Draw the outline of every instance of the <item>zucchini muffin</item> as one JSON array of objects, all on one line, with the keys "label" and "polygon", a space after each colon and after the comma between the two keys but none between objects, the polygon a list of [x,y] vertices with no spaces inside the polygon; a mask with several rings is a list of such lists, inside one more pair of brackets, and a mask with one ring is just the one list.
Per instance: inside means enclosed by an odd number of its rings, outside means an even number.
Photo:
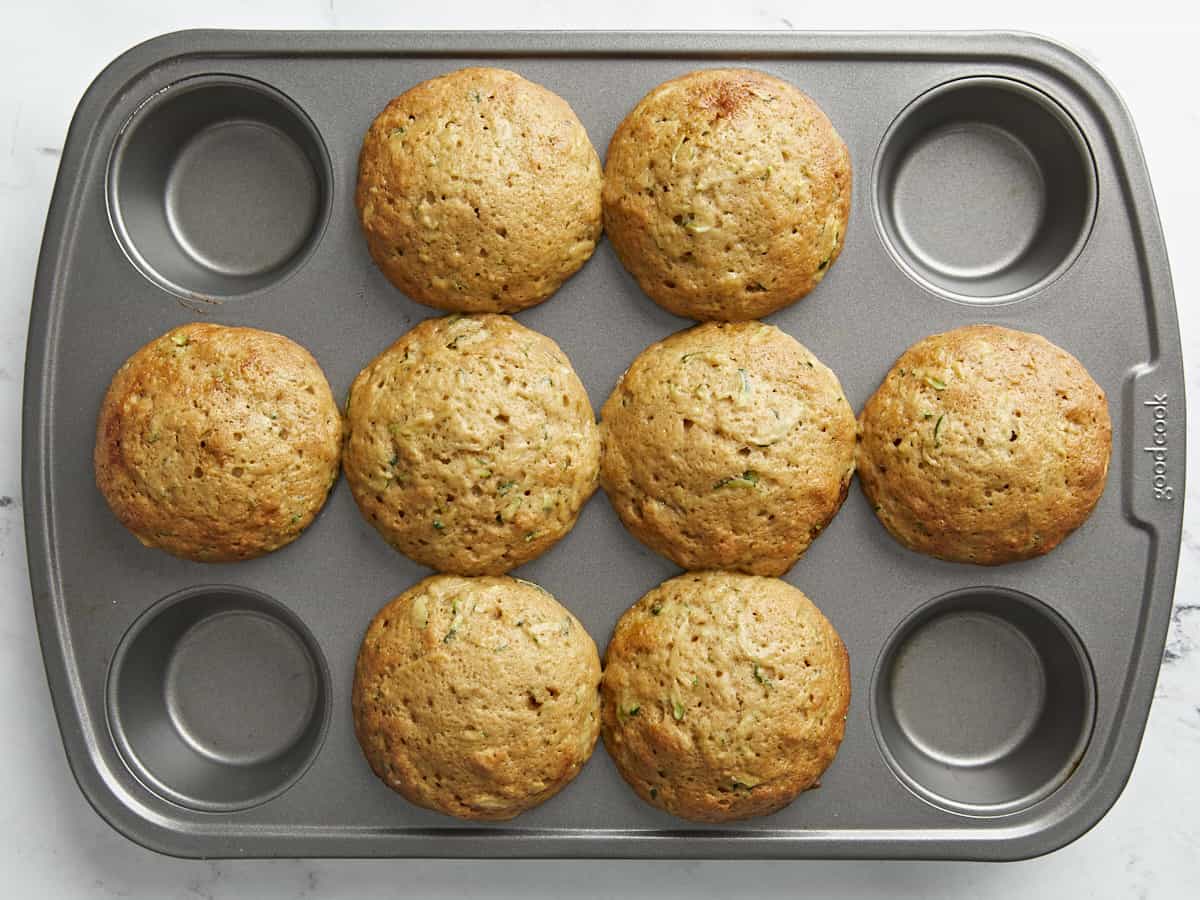
[{"label": "zucchini muffin", "polygon": [[696,572],[673,578],[648,593],[620,618],[606,653],[602,695],[602,732],[605,745],[623,777],[643,800],[682,818],[705,822],[721,822],[772,813],[790,803],[800,792],[814,786],[835,757],[843,736],[850,697],[850,672],[846,648],[833,626],[801,591],[778,579],[721,572]]},{"label": "zucchini muffin", "polygon": [[284,336],[251,328],[192,323],[174,329],[135,352],[116,372],[100,409],[93,459],[96,483],[115,516],[144,544],[193,561],[216,562],[248,559],[273,551],[295,540],[320,511],[337,477],[342,441],[342,418],[322,370],[309,352]]},{"label": "zucchini muffin", "polygon": [[1105,394],[1077,359],[1041,336],[990,325],[975,325],[928,337],[914,344],[898,359],[860,415],[859,472],[863,489],[881,522],[900,543],[913,550],[947,560],[990,565],[1026,559],[1049,552],[1088,518],[1104,490],[1111,452],[1112,432]]},{"label": "zucchini muffin", "polygon": [[557,343],[505,316],[482,314],[428,319],[403,336],[362,370],[352,385],[347,408],[348,432],[344,461],[346,476],[362,514],[393,547],[420,563],[442,571],[463,574],[500,574],[542,554],[572,528],[582,507],[596,488],[600,437],[587,393]]},{"label": "zucchini muffin", "polygon": [[762,575],[780,575],[792,566],[835,515],[844,500],[853,471],[856,420],[835,375],[798,342],[775,327],[757,322],[703,324],[673,335],[643,351],[624,374],[601,410],[601,482],[624,525],[642,542],[687,569],[732,569]]},{"label": "zucchini muffin", "polygon": [[600,666],[596,646],[577,619],[544,590],[532,583],[506,577],[469,578],[441,575],[425,579],[384,606],[369,625],[357,659],[352,698],[355,733],[373,772],[389,786],[416,805],[471,820],[507,820],[549,799],[575,777],[593,752],[598,733]]},{"label": "zucchini muffin", "polygon": [[657,86],[628,114],[611,139],[606,160],[603,199],[605,229],[619,258],[649,296],[673,314],[701,320],[741,320],[763,317],[806,295],[820,282],[842,250],[851,204],[852,173],[849,151],[824,113],[809,97],[787,82],[755,70],[713,69],[693,72]]},{"label": "zucchini muffin", "polygon": [[511,72],[493,68],[467,68],[418,84],[390,102],[369,127],[361,149],[356,201],[370,254],[385,276],[415,301],[443,310],[463,312],[514,312],[544,301],[591,257],[601,232],[600,196],[602,177],[599,159],[580,120],[562,97]]}]

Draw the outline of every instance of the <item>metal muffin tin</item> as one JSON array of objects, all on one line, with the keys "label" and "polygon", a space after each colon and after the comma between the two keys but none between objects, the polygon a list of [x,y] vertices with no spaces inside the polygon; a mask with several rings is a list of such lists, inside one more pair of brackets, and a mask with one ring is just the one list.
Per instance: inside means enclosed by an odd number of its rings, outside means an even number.
[{"label": "metal muffin tin", "polygon": [[[1037,37],[997,33],[893,34],[185,32],[156,39],[125,53],[99,76],[79,105],[63,154],[39,264],[27,355],[23,468],[30,575],[48,678],[69,761],[86,797],[115,828],[147,847],[182,856],[1027,857],[1057,848],[1088,830],[1116,800],[1132,768],[1149,708],[1169,617],[1181,529],[1186,430],[1181,353],[1167,259],[1146,170],[1129,115],[1105,80],[1073,53]],[[1115,440],[1108,487],[1092,519],[1048,557],[990,569],[945,563],[907,552],[886,534],[856,486],[836,519],[789,575],[833,620],[850,650],[854,691],[843,748],[819,787],[776,815],[718,828],[688,824],[644,805],[623,784],[602,748],[565,792],[509,824],[471,825],[410,806],[373,778],[353,738],[349,700],[354,654],[371,615],[425,573],[380,541],[340,483],[317,522],[292,546],[252,562],[203,566],[144,549],[113,519],[92,481],[94,417],[112,372],[140,344],[189,319],[279,330],[312,349],[340,397],[371,356],[430,312],[399,294],[371,264],[351,201],[363,131],[389,98],[419,81],[467,64],[508,66],[566,97],[602,150],[621,118],[655,84],[700,66],[748,65],[797,83],[827,111],[851,150],[857,180],[845,251],[817,291],[771,318],[838,373],[850,402],[859,409],[899,353],[921,336],[981,320],[1042,333],[1077,355],[1109,394]],[[688,325],[646,299],[603,242],[592,261],[551,300],[520,315],[522,322],[557,339],[575,364],[597,409],[631,359],[650,342]],[[566,540],[516,573],[545,586],[576,613],[602,647],[621,611],[675,570],[629,536],[599,494]]]}]

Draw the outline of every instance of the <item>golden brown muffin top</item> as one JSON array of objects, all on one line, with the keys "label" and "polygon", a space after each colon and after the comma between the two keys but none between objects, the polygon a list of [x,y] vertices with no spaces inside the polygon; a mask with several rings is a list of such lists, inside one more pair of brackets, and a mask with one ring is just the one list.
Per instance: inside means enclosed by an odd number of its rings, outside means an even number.
[{"label": "golden brown muffin top", "polygon": [[648,593],[620,618],[606,653],[602,710],[604,743],[623,776],[642,799],[677,816],[698,821],[719,822],[767,814],[789,804],[798,793],[813,786],[832,761],[842,740],[850,695],[850,671],[845,647],[832,625],[801,591],[777,579],[720,572],[695,572],[673,578]]},{"label": "golden brown muffin top", "polygon": [[953,561],[994,564],[1030,558],[1048,552],[1086,520],[1104,490],[1111,451],[1111,426],[1105,394],[1075,357],[1038,335],[990,325],[974,325],[921,339],[901,355],[861,412],[858,468],[863,487],[880,520],[899,541],[913,550]]},{"label": "golden brown muffin top", "polygon": [[342,420],[328,384],[317,362],[307,350],[282,335],[250,328],[194,323],[175,328],[136,351],[116,372],[100,409],[94,455],[95,481],[115,515],[142,543],[188,559],[211,562],[247,559],[278,549],[298,537],[320,510],[336,478],[341,448]]},{"label": "golden brown muffin top", "polygon": [[617,128],[608,148],[603,196],[605,229],[620,259],[648,295],[674,314],[697,319],[740,320],[764,316],[806,295],[822,279],[841,251],[849,216],[852,182],[849,151],[821,109],[795,86],[765,73],[746,69],[709,69],[693,72],[660,85],[644,97]]},{"label": "golden brown muffin top", "polygon": [[353,689],[354,731],[375,775],[414,804],[466,819],[505,820],[545,801],[572,780],[592,753],[598,733],[600,665],[595,644],[575,617],[544,590],[531,583],[505,577],[468,578],[440,575],[425,579],[384,606],[369,625],[358,656]]},{"label": "golden brown muffin top", "polygon": [[417,301],[442,310],[462,312],[515,312],[545,300],[591,256],[601,231],[600,196],[602,175],[599,160],[583,126],[567,102],[549,90],[501,68],[467,68],[420,83],[391,101],[370,126],[361,150],[356,202],[372,257],[393,284]]},{"label": "golden brown muffin top", "polygon": [[601,481],[622,522],[641,541],[687,569],[724,568],[774,576],[786,572],[839,510],[853,472],[855,419],[835,375],[798,342],[775,327],[756,322],[703,324],[677,333],[643,351],[624,374],[601,410]]},{"label": "golden brown muffin top", "polygon": [[344,463],[347,479],[364,516],[397,549],[426,566],[461,574],[499,574],[541,555],[570,530],[597,483],[599,435],[587,394],[565,355],[553,340],[505,316],[483,314],[427,319],[406,334],[364,368],[352,385],[347,411],[348,433]]}]

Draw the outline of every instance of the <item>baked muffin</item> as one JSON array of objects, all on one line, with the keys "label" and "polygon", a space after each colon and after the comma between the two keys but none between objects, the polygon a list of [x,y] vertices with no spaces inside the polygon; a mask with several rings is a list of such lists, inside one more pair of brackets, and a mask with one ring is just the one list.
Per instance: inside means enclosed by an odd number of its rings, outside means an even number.
[{"label": "baked muffin", "polygon": [[850,695],[849,661],[844,644],[831,624],[801,591],[778,579],[721,572],[695,572],[672,578],[648,593],[620,618],[606,652],[602,696],[602,732],[606,748],[624,778],[643,800],[682,818],[706,822],[721,822],[771,813],[790,803],[800,792],[814,786],[834,758],[843,736]]},{"label": "baked muffin", "polygon": [[1111,426],[1105,394],[1075,357],[1040,336],[991,325],[975,325],[928,337],[911,346],[896,362],[860,415],[860,442],[856,456],[863,489],[883,525],[907,548],[947,560],[992,565],[1046,554],[1087,519],[1104,490],[1111,450]]},{"label": "baked muffin", "polygon": [[793,565],[842,506],[853,471],[855,418],[835,375],[798,342],[775,327],[757,322],[703,324],[673,335],[643,351],[624,374],[602,409],[601,482],[624,525],[642,542],[687,569],[734,569],[760,575],[780,575]]},{"label": "baked muffin", "polygon": [[605,230],[619,258],[650,297],[674,314],[701,320],[745,320],[767,315],[806,295],[820,282],[842,250],[850,209],[852,177],[849,151],[820,107],[793,85],[757,70],[712,69],[693,72],[657,86],[628,114],[611,139],[606,160],[603,200]]},{"label": "baked muffin", "polygon": [[93,459],[96,483],[115,516],[144,544],[193,561],[218,562],[249,559],[277,549],[296,539],[320,511],[337,477],[341,447],[342,419],[322,370],[307,349],[280,335],[251,328],[192,323],[172,330],[138,350],[117,370],[100,408]]},{"label": "baked muffin", "polygon": [[352,385],[347,409],[348,433],[344,463],[346,475],[361,512],[391,545],[418,562],[442,571],[464,574],[499,574],[541,555],[570,530],[597,483],[599,435],[587,393],[556,342],[504,316],[483,314],[428,319],[406,334],[364,368]]},{"label": "baked muffin", "polygon": [[371,256],[386,277],[414,300],[439,309],[462,312],[514,312],[544,301],[591,257],[601,232],[600,196],[602,176],[599,160],[584,128],[570,106],[556,94],[507,70],[469,67],[419,84],[391,101],[368,129],[361,151],[356,201]]},{"label": "baked muffin", "polygon": [[352,698],[355,734],[372,769],[381,780],[415,804],[464,819],[506,820],[545,801],[571,781],[590,757],[598,735],[600,666],[595,644],[578,621],[547,592],[532,583],[506,577],[467,578],[437,574],[415,585],[382,608],[368,627],[357,659]]}]

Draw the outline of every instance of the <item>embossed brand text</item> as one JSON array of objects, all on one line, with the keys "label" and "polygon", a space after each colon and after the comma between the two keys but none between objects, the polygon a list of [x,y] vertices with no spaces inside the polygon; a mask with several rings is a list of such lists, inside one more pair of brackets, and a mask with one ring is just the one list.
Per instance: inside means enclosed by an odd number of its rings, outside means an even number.
[{"label": "embossed brand text", "polygon": [[1167,393],[1153,394],[1152,399],[1143,402],[1143,406],[1151,409],[1153,418],[1151,443],[1142,450],[1150,455],[1153,465],[1153,488],[1155,501],[1173,501],[1173,489],[1169,481],[1169,449],[1167,436],[1169,416]]}]

